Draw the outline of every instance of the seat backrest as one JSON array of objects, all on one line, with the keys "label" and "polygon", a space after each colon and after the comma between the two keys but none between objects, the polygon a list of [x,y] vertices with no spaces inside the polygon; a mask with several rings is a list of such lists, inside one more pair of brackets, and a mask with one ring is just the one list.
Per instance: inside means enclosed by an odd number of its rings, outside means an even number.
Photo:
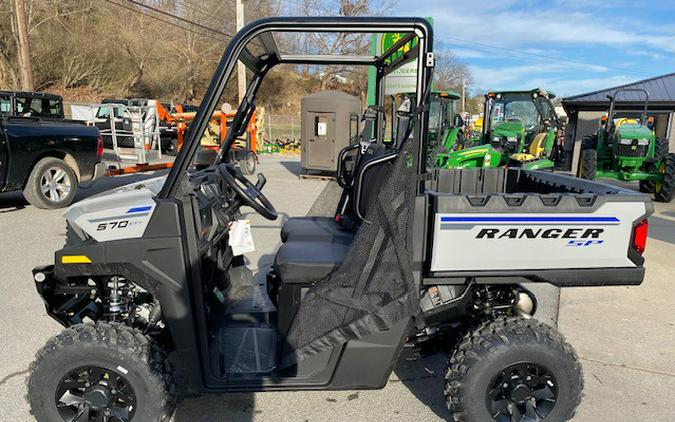
[{"label": "seat backrest", "polygon": [[397,134],[393,149],[388,149],[383,145],[379,145],[379,148],[366,151],[362,157],[355,176],[352,206],[353,212],[360,220],[364,220],[370,203],[374,200],[391,170],[395,160],[401,152],[402,149],[410,134],[412,122],[411,100],[407,99],[401,105],[397,111],[398,123]]},{"label": "seat backrest", "polygon": [[536,157],[540,156],[544,150],[544,144],[547,136],[547,132],[543,132],[537,134],[532,141],[529,148],[529,153]]}]

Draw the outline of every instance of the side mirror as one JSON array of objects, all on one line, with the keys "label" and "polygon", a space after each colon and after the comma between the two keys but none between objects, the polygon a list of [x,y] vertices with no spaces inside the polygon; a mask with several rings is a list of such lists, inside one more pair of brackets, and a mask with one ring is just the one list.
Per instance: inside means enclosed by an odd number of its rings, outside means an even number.
[{"label": "side mirror", "polygon": [[464,120],[460,114],[455,114],[453,118],[453,126],[456,127],[463,127],[465,123]]}]

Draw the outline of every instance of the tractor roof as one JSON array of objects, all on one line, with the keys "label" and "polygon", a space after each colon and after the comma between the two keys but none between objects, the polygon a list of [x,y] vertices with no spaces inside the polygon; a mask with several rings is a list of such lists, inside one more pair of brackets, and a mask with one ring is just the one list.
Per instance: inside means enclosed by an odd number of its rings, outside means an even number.
[{"label": "tractor roof", "polygon": [[536,88],[529,90],[514,90],[496,91],[492,91],[488,92],[487,96],[494,96],[498,94],[523,94],[536,93],[540,95],[544,96],[550,99],[552,99],[556,97],[554,93],[540,88]]}]

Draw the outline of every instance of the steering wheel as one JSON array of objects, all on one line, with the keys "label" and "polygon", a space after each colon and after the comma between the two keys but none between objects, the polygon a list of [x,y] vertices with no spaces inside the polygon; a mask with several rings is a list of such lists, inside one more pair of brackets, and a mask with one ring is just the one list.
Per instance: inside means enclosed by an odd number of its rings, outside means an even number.
[{"label": "steering wheel", "polygon": [[251,207],[264,217],[272,221],[277,219],[278,215],[274,207],[268,199],[261,192],[262,187],[265,183],[265,178],[260,174],[258,175],[259,181],[257,185],[255,185],[241,173],[239,169],[227,163],[220,163],[217,167],[220,174],[227,184],[235,191],[237,195],[244,204]]}]

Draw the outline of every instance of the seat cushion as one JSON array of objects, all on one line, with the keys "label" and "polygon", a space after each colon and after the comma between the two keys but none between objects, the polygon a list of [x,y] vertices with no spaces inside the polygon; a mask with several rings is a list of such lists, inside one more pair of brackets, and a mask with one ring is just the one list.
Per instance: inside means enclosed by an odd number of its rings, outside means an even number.
[{"label": "seat cushion", "polygon": [[341,243],[323,242],[311,242],[293,241],[284,244],[280,247],[275,257],[274,266],[276,272],[284,284],[311,284],[321,279],[340,266],[344,260],[350,245]]},{"label": "seat cushion", "polygon": [[314,217],[299,217],[291,218],[282,226],[281,233],[282,242],[299,241],[332,242],[350,244],[353,238],[355,231],[344,228],[335,222],[334,218],[328,217]]}]

